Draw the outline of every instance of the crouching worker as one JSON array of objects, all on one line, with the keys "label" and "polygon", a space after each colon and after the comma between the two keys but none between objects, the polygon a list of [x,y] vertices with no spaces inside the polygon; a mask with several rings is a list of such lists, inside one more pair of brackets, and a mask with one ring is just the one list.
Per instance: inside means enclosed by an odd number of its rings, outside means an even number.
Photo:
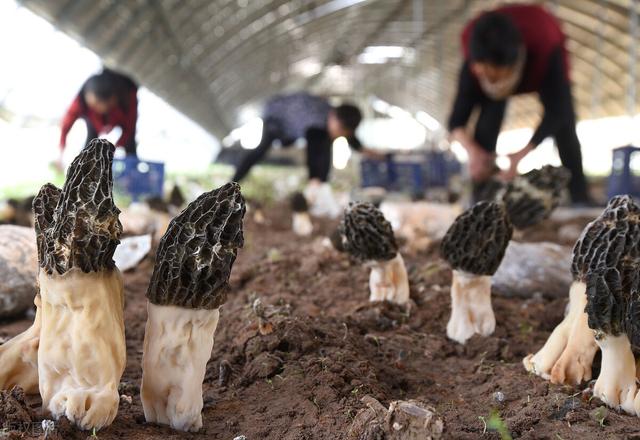
[{"label": "crouching worker", "polygon": [[[449,122],[449,127],[452,139],[459,141],[469,154],[469,170],[474,186],[474,199],[484,192],[483,187],[497,171],[495,160],[496,144],[509,98],[515,95],[534,92],[538,94],[544,109],[542,120],[528,143],[515,153],[510,155],[511,167],[503,175],[508,179],[515,176],[518,164],[525,156],[547,137],[552,137],[556,142],[562,164],[572,173],[569,188],[573,203],[588,203],[590,199],[582,166],[581,148],[576,132],[576,118],[572,99],[567,52],[565,46],[565,37],[557,20],[542,7],[531,5],[508,5],[483,14],[467,25],[462,36],[464,59],[459,78],[457,93]],[[466,127],[472,113],[476,108],[479,112],[474,134],[468,133]]]},{"label": "crouching worker", "polygon": [[60,143],[60,157],[66,145],[68,133],[77,119],[84,119],[87,127],[87,137],[85,147],[93,139],[110,131],[115,127],[121,127],[122,133],[115,146],[124,147],[127,155],[136,155],[136,142],[135,138],[137,118],[137,84],[127,76],[105,68],[101,73],[91,76],[83,85],[67,111],[62,121]]},{"label": "crouching worker", "polygon": [[[348,104],[332,107],[326,99],[301,92],[292,94],[275,96],[268,100],[263,112],[263,130],[260,144],[246,155],[238,165],[232,180],[238,182],[244,178],[255,164],[265,157],[275,140],[279,140],[283,146],[289,146],[302,137],[306,140],[306,163],[308,171],[309,185],[305,194],[309,200],[313,214],[314,206],[321,202],[313,200],[317,194],[329,192],[329,188],[327,184],[332,164],[332,142],[339,137],[345,137],[352,149],[368,154],[354,134],[363,117],[357,106]],[[329,209],[323,213],[332,216],[338,215],[340,211],[338,207]],[[331,203],[325,200],[325,205]],[[327,198],[319,196],[322,200]]]}]

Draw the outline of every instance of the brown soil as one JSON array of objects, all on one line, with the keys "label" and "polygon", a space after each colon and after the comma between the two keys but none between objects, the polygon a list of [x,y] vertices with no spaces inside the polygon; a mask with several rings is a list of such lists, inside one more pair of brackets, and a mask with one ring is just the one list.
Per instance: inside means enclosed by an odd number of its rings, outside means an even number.
[{"label": "brown soil", "polygon": [[[387,406],[391,400],[417,399],[436,408],[445,421],[445,439],[500,439],[499,434],[485,427],[494,411],[515,439],[598,439],[639,438],[640,419],[610,411],[603,420],[592,412],[601,406],[583,388],[554,386],[522,369],[521,358],[541,347],[555,325],[561,320],[566,300],[494,298],[494,306],[498,323],[495,334],[489,338],[474,337],[463,347],[446,339],[445,327],[448,318],[450,271],[438,258],[435,246],[419,254],[405,254],[412,287],[412,305],[410,311],[387,304],[368,304],[368,270],[321,246],[319,236],[302,240],[291,235],[286,209],[270,210],[270,225],[256,225],[249,220],[246,227],[246,247],[242,250],[234,268],[228,302],[224,306],[204,385],[204,429],[198,434],[178,433],[167,427],[145,423],[139,396],[141,355],[146,316],[144,296],[153,262],[149,258],[134,271],[125,274],[127,349],[128,361],[120,392],[133,400],[130,405],[124,398],[114,425],[97,433],[98,439],[232,439],[243,434],[249,440],[344,439],[356,413],[363,408],[361,397],[371,395]],[[28,405],[14,397],[8,409],[4,393],[0,399],[0,421],[19,413],[20,422],[34,410],[34,428],[22,435],[17,427],[14,438],[43,438],[40,422],[43,418],[38,397],[28,397]],[[251,305],[255,298],[261,299],[274,332],[261,336]],[[80,432],[64,421],[56,423],[58,439],[86,439],[90,433]],[[554,235],[559,226],[555,224],[524,233],[524,238],[559,240]],[[0,328],[0,337],[12,336],[30,325],[28,319],[3,324]],[[334,225],[327,221],[319,228],[326,234]]]}]

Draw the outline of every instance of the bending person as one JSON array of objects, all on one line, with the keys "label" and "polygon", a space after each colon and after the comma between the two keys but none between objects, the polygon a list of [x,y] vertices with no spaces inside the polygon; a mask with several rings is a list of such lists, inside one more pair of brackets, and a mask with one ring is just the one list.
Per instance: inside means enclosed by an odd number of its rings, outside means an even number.
[{"label": "bending person", "polygon": [[71,128],[77,119],[84,119],[87,127],[87,137],[85,146],[93,139],[102,134],[107,133],[115,127],[121,127],[122,133],[116,145],[124,148],[127,154],[135,156],[137,147],[135,138],[137,118],[137,85],[132,79],[124,75],[105,68],[101,73],[91,76],[83,85],[64,116],[62,121],[60,142],[61,156],[67,142],[67,136]]},{"label": "bending person", "polygon": [[[508,101],[514,95],[537,92],[544,109],[544,116],[527,145],[510,156],[511,166],[505,174],[508,179],[516,174],[518,163],[531,151],[547,137],[554,137],[562,163],[571,173],[569,188],[573,203],[589,203],[590,199],[582,165],[581,147],[576,132],[576,120],[569,77],[569,67],[564,35],[557,20],[542,7],[531,5],[508,5],[483,14],[467,25],[462,36],[464,59],[459,78],[457,94],[449,121],[449,128],[452,139],[460,142],[469,154],[469,169],[474,188],[474,199],[481,193],[483,186],[497,170],[495,163],[495,149]],[[466,126],[474,109],[480,109],[474,134],[468,132]]]},{"label": "bending person", "polygon": [[286,95],[278,95],[268,100],[263,112],[263,129],[261,143],[246,155],[236,169],[233,181],[239,182],[248,174],[252,167],[266,155],[275,140],[279,140],[285,146],[292,145],[297,139],[302,138],[306,139],[307,147],[307,165],[310,181],[328,182],[332,161],[332,141],[341,136],[346,138],[353,149],[365,152],[355,135],[355,131],[361,121],[362,117],[360,110],[354,106],[347,103],[334,108],[323,98],[302,92]]}]

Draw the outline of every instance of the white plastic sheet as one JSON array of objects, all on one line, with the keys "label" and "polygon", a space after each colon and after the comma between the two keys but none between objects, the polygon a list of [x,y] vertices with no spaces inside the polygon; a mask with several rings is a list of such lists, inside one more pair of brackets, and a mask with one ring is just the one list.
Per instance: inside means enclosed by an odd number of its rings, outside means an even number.
[{"label": "white plastic sheet", "polygon": [[504,296],[508,296],[528,298],[538,293],[547,298],[568,297],[569,287],[572,281],[572,276],[570,271],[571,263],[571,248],[550,242],[528,243],[523,243],[512,241],[507,248],[504,258],[498,270],[492,279],[493,283],[493,291]]},{"label": "white plastic sheet", "polygon": [[113,257],[117,267],[123,272],[131,269],[137,266],[151,250],[152,240],[151,234],[147,234],[145,235],[129,237],[121,239],[121,244],[117,247]]}]

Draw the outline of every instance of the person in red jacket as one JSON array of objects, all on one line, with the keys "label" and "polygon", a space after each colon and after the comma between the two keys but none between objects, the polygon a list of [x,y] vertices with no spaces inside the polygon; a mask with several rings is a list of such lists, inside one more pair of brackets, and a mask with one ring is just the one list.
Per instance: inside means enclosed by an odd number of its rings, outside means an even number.
[{"label": "person in red jacket", "polygon": [[[464,61],[460,72],[457,92],[449,122],[451,138],[460,142],[469,154],[469,168],[474,188],[474,199],[479,198],[484,191],[484,186],[498,170],[495,164],[496,144],[509,98],[514,95],[534,92],[538,94],[544,109],[543,117],[527,145],[509,156],[511,165],[501,176],[509,179],[515,176],[518,164],[525,156],[547,137],[554,137],[562,163],[572,173],[569,188],[573,203],[589,203],[590,199],[582,165],[581,147],[576,132],[576,120],[569,77],[569,66],[564,34],[556,18],[540,6],[519,4],[505,6],[482,14],[467,24],[462,35]],[[480,109],[474,133],[467,132],[467,124],[474,109]]]},{"label": "person in red jacket", "polygon": [[122,134],[115,145],[123,147],[128,155],[136,156],[136,142],[135,138],[137,118],[137,85],[132,79],[124,75],[105,68],[101,73],[91,76],[83,85],[67,111],[62,121],[60,143],[61,152],[65,149],[68,133],[77,119],[81,118],[85,120],[87,127],[87,139],[85,145],[101,134],[107,133],[116,126],[121,128]]}]

